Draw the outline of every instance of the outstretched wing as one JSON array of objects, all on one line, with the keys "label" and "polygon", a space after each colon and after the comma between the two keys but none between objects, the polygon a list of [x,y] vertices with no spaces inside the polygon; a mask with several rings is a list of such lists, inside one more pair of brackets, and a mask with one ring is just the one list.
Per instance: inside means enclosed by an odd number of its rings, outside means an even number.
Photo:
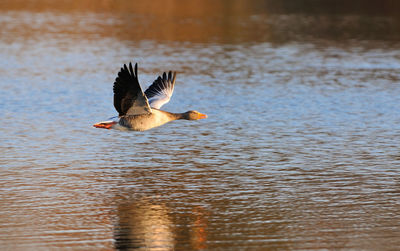
[{"label": "outstretched wing", "polygon": [[138,80],[137,69],[137,62],[135,65],[135,70],[133,71],[131,63],[129,63],[129,71],[125,63],[123,68],[119,71],[118,76],[115,81],[113,86],[114,96],[114,107],[119,112],[119,116],[130,115],[146,114],[151,113],[151,109],[149,105],[148,101],[141,88]]},{"label": "outstretched wing", "polygon": [[168,103],[173,93],[176,76],[176,72],[172,73],[173,72],[169,71],[168,76],[164,71],[163,75],[158,77],[153,83],[145,92],[145,94],[148,99],[149,103],[151,107],[156,109],[160,109],[162,105]]}]

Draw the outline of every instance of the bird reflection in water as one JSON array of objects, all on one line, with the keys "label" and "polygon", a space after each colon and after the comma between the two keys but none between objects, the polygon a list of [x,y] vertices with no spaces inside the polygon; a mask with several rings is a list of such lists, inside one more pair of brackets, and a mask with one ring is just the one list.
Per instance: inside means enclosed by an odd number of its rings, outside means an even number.
[{"label": "bird reflection in water", "polygon": [[[144,199],[129,203],[125,203],[118,206],[118,218],[114,230],[115,246],[117,250],[132,250],[137,249],[157,251],[166,250],[176,250],[178,238],[181,246],[185,242],[190,247],[183,247],[195,250],[200,250],[206,248],[207,233],[206,232],[207,220],[203,217],[206,215],[201,208],[196,208],[192,210],[189,217],[183,217],[187,219],[172,218],[171,210],[167,205]],[[182,238],[187,240],[182,242]]]},{"label": "bird reflection in water", "polygon": [[191,229],[191,244],[194,250],[201,250],[206,248],[207,233],[206,229],[207,225],[207,218],[204,216],[206,215],[203,208],[198,206],[193,211],[192,215],[193,219],[193,223]]}]

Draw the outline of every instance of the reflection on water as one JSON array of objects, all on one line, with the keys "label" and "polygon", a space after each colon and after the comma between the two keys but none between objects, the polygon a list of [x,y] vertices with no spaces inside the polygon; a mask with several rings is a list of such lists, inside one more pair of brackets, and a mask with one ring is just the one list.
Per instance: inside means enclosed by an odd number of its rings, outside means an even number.
[{"label": "reflection on water", "polygon": [[172,210],[165,204],[158,204],[150,199],[142,199],[132,202],[118,205],[117,222],[114,231],[115,245],[118,250],[135,249],[158,250],[172,250],[176,249],[193,250],[205,249],[207,237],[206,228],[206,220],[202,207],[195,207],[192,212],[183,216],[174,216]]},{"label": "reflection on water", "polygon": [[[129,1],[18,1],[0,1],[0,110],[2,117],[0,131],[0,247],[7,250],[67,249],[82,250],[195,250],[340,249],[395,250],[400,245],[399,184],[400,89],[399,24],[398,3],[393,1],[311,1],[137,1],[133,4]],[[169,111],[178,112],[193,109],[204,111],[209,119],[190,123],[179,121],[145,132],[120,132],[92,129],[92,123],[116,115],[112,103],[112,84],[121,63],[139,61],[139,77],[144,88],[162,71],[177,70],[178,74],[174,97],[164,108]]]},{"label": "reflection on water", "polygon": [[336,0],[315,1],[311,0],[298,1],[284,0],[254,0],[250,1],[236,0],[231,1],[221,0],[216,1],[212,0],[178,1],[174,0],[138,1],[133,2],[108,0],[99,1],[93,0],[84,0],[74,4],[67,1],[58,2],[42,0],[38,1],[16,1],[1,1],[0,9],[6,10],[7,15],[1,15],[2,33],[17,33],[18,37],[13,39],[20,37],[36,37],[40,39],[45,35],[62,39],[63,36],[80,39],[96,39],[100,37],[114,38],[124,41],[141,41],[146,40],[230,43],[261,42],[285,43],[290,41],[311,42],[330,40],[344,41],[354,39],[361,40],[396,41],[400,39],[398,31],[400,27],[399,3],[390,0],[370,1],[354,0],[350,1]]},{"label": "reflection on water", "polygon": [[164,205],[153,204],[143,201],[139,204],[120,205],[118,208],[118,224],[115,228],[116,234],[115,232],[116,248],[119,249],[125,249],[146,248],[146,250],[172,250],[174,246],[174,238],[175,240],[173,225],[168,213],[168,208]]}]

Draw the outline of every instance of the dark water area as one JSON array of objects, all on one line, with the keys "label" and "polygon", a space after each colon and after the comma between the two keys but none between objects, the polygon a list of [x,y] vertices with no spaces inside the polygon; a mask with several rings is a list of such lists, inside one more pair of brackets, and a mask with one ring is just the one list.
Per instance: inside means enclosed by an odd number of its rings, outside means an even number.
[{"label": "dark water area", "polygon": [[[400,245],[400,150],[399,146],[400,128],[400,4],[396,1],[189,1],[37,1],[18,1],[0,1],[0,111],[2,115],[0,133],[0,250],[334,250],[396,250]],[[163,71],[174,70],[178,72],[174,97],[162,109],[177,113],[195,109],[208,115],[208,119],[197,121],[178,121],[144,132],[125,132],[93,128],[92,124],[116,115],[113,105],[112,84],[121,65],[130,61],[139,63],[139,79],[144,89]]]}]

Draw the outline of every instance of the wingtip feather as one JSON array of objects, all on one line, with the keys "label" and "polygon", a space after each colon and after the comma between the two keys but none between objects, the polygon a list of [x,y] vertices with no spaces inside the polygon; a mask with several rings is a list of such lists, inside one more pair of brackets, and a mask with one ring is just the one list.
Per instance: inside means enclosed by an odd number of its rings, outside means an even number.
[{"label": "wingtip feather", "polygon": [[176,76],[177,72],[175,70],[173,73],[172,84],[172,86],[174,86],[176,78]]},{"label": "wingtip feather", "polygon": [[138,65],[136,61],[135,66],[135,75],[138,76],[137,71],[138,73]]},{"label": "wingtip feather", "polygon": [[129,62],[129,70],[131,75],[135,75],[133,73],[133,70],[131,62]]}]

